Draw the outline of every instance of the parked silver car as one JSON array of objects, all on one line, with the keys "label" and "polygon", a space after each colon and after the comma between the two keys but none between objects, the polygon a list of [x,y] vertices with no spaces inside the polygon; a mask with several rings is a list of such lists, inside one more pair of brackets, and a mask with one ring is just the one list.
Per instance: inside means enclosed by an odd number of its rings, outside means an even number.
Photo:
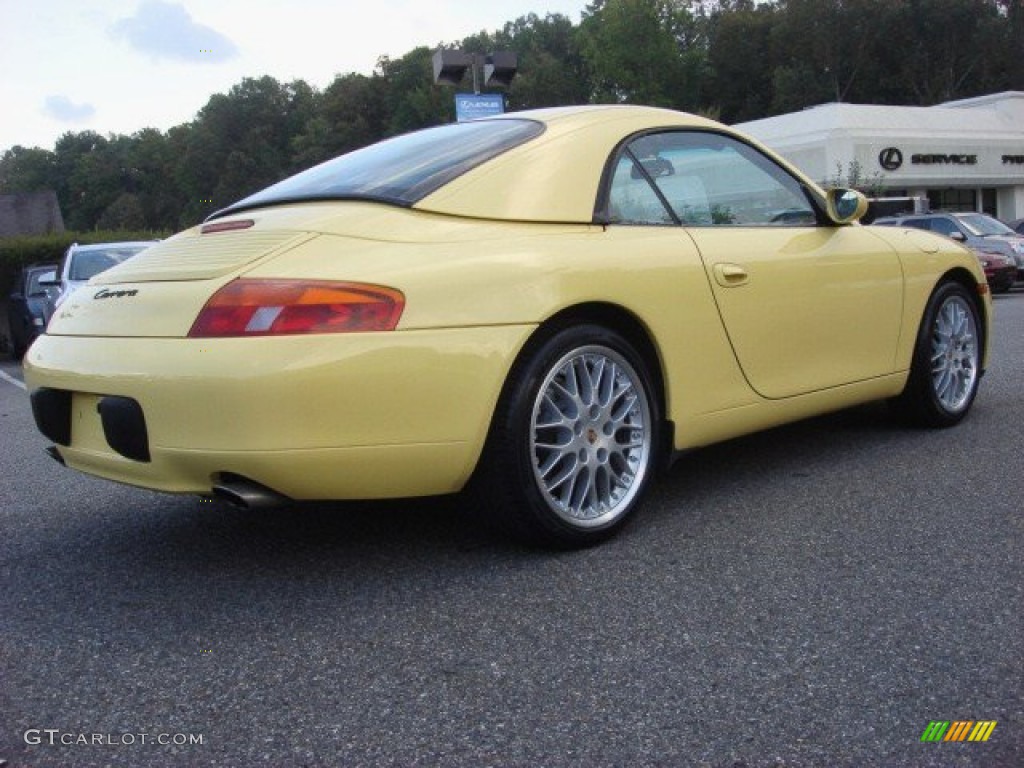
[{"label": "parked silver car", "polygon": [[126,260],[159,241],[153,241],[131,241],[81,245],[74,243],[69,247],[61,261],[54,281],[45,283],[47,285],[56,285],[58,290],[55,300],[55,307],[59,307],[74,290],[96,275]]},{"label": "parked silver car", "polygon": [[941,213],[913,214],[881,218],[874,221],[874,225],[912,227],[942,234],[962,243],[980,255],[987,253],[1001,254],[1013,260],[1017,268],[1016,280],[1024,280],[1024,237],[993,217],[983,213],[969,212],[965,213]]}]

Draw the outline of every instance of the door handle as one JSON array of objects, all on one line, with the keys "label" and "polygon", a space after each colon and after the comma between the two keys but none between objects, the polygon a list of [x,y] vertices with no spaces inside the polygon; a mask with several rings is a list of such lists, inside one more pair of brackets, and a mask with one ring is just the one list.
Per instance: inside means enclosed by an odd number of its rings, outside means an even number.
[{"label": "door handle", "polygon": [[749,275],[745,268],[737,264],[731,263],[719,263],[714,266],[713,270],[716,281],[723,287],[734,287],[743,285],[747,283],[749,279]]}]

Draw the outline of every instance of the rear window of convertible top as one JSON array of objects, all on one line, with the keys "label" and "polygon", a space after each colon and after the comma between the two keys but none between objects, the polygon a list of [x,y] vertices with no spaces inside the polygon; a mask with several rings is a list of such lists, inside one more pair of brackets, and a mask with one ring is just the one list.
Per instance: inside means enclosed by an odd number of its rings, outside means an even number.
[{"label": "rear window of convertible top", "polygon": [[541,134],[544,130],[544,124],[532,120],[507,118],[450,124],[401,135],[346,154],[299,173],[250,196],[212,215],[211,219],[248,209],[281,203],[307,200],[360,199],[376,200],[410,206],[458,176],[492,158]]}]

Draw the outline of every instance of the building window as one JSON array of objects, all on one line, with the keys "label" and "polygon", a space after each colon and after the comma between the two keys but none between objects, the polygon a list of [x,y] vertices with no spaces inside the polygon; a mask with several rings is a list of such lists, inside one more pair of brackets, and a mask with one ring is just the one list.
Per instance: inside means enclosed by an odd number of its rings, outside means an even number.
[{"label": "building window", "polygon": [[943,190],[928,190],[929,208],[934,211],[965,212],[972,212],[977,211],[977,195],[975,189],[945,189]]},{"label": "building window", "polygon": [[990,215],[996,218],[997,212],[997,191],[993,188],[982,189],[982,212]]}]

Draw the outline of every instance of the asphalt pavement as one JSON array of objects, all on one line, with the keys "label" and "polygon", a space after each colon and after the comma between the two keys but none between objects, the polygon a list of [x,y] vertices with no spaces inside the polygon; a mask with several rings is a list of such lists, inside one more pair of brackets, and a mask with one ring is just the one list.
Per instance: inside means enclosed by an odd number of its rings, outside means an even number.
[{"label": "asphalt pavement", "polygon": [[[1021,574],[1024,482],[1024,291],[997,298],[993,361],[970,418],[954,429],[930,432],[894,426],[882,405],[866,406],[690,453],[653,489],[642,512],[619,537],[595,549],[557,554],[517,549],[475,525],[460,499],[303,506],[258,513],[116,485],[65,470],[42,453],[15,362],[0,364],[0,762],[2,768],[116,766],[581,766],[710,766],[725,768],[821,766],[1024,766],[1024,578]],[[932,721],[996,721],[986,742],[921,741]]]}]

